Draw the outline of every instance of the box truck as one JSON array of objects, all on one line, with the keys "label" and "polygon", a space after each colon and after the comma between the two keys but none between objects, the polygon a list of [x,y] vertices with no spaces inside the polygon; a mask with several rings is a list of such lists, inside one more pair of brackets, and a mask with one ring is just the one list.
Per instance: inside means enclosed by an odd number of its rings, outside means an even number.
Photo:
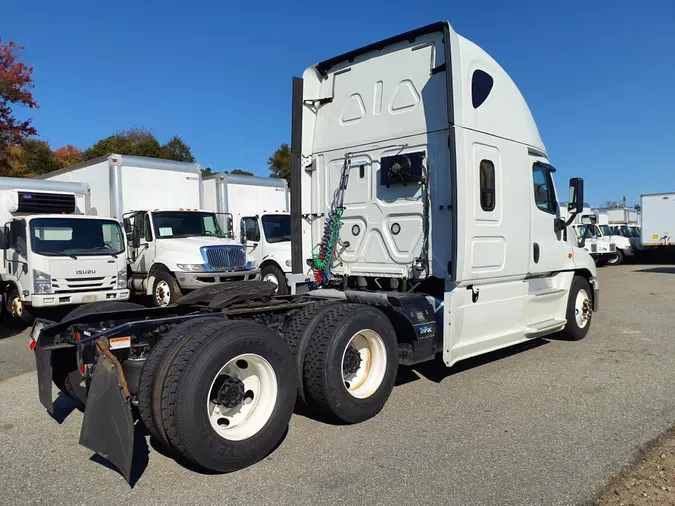
[{"label": "box truck", "polygon": [[291,271],[291,254],[290,217],[288,205],[288,189],[286,181],[281,179],[219,173],[202,178],[204,208],[216,212],[221,216],[232,215],[234,224],[234,237],[246,247],[248,257],[260,270],[261,279],[274,283],[278,287],[277,293],[281,295],[289,293],[285,275]]},{"label": "box truck", "polygon": [[641,238],[642,246],[646,248],[652,248],[656,246],[672,246],[675,242],[675,192],[647,194],[641,195]]},{"label": "box truck", "polygon": [[30,323],[35,315],[45,309],[106,300],[125,300],[129,298],[124,240],[120,225],[113,219],[85,216],[89,201],[89,188],[86,184],[3,177],[0,180],[0,240],[3,255],[0,267],[0,290],[6,311],[14,318]]},{"label": "box truck", "polygon": [[[297,397],[340,423],[359,423],[376,415],[384,406],[395,384],[398,367],[441,358],[448,367],[468,358],[553,333],[574,341],[586,337],[599,302],[596,267],[586,251],[567,241],[565,231],[583,204],[583,180],[570,179],[569,218],[562,220],[552,167],[527,104],[510,77],[484,50],[456,33],[446,21],[404,33],[310,66],[292,85],[291,199],[292,273],[287,276],[292,295],[279,296],[268,282],[226,283],[196,290],[168,308],[115,311],[54,323],[37,321],[33,333],[38,364],[47,364],[55,344],[71,346],[83,356],[88,392],[80,442],[111,460],[128,479],[132,464],[135,404],[146,427],[160,441],[193,464],[217,472],[234,471],[264,458],[283,438]],[[42,405],[53,410],[48,367],[37,367]],[[83,332],[80,340],[71,339],[73,332]]]},{"label": "box truck", "polygon": [[85,181],[91,188],[91,214],[112,217],[124,225],[128,243],[128,260],[130,267],[130,288],[137,294],[150,295],[154,305],[162,307],[174,302],[185,293],[198,288],[220,282],[259,278],[259,271],[247,261],[245,248],[232,238],[231,220],[224,220],[230,228],[223,228],[214,212],[201,209],[201,170],[198,164],[141,157],[112,154],[47,174],[42,178],[54,181]]},{"label": "box truck", "polygon": [[634,237],[632,237],[632,232],[628,226],[614,227],[610,224],[608,212],[603,210],[594,210],[597,220],[596,226],[597,228],[596,232],[599,238],[602,238],[608,242],[614,244],[616,254],[607,259],[607,264],[612,265],[619,265],[623,263],[626,258],[633,258],[638,247]]}]

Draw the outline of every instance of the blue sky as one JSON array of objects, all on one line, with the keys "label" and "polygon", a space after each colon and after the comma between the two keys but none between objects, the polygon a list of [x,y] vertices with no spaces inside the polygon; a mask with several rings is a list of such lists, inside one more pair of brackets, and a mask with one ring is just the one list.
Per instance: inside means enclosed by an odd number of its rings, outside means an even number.
[{"label": "blue sky", "polygon": [[530,105],[553,164],[558,167],[557,182],[560,191],[572,175],[586,180],[586,200],[594,205],[626,196],[629,204],[638,203],[640,194],[675,189],[675,0],[483,1],[479,2],[411,1],[272,2],[182,1],[4,0],[0,20],[0,37],[25,45],[24,60],[35,68],[36,97],[42,108],[32,114],[39,134],[55,148],[69,143],[84,148],[122,128],[146,127],[162,142],[177,133],[191,145],[198,162],[215,170],[241,168],[267,176],[266,159],[281,143],[289,141],[291,77],[311,64],[377,40],[439,20],[448,19],[456,30],[488,51],[511,75]]}]

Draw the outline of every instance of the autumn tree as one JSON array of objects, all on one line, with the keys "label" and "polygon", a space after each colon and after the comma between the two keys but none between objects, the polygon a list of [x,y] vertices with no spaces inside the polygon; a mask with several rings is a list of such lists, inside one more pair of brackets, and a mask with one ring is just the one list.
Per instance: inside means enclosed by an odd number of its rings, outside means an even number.
[{"label": "autumn tree", "polygon": [[12,170],[9,165],[10,147],[16,145],[20,145],[31,136],[37,133],[36,129],[31,125],[32,119],[22,121],[15,118],[12,109],[14,105],[37,109],[38,105],[33,97],[31,91],[34,87],[32,79],[33,68],[26,65],[19,60],[18,55],[24,48],[11,41],[4,45],[0,39],[0,172],[6,172]]},{"label": "autumn tree", "polygon": [[54,155],[62,167],[68,167],[80,163],[83,159],[83,155],[81,150],[69,144],[65,146],[58,149],[54,152]]},{"label": "autumn tree", "polygon": [[32,178],[57,170],[63,166],[58,160],[50,148],[49,144],[45,141],[32,138],[24,141],[21,145],[13,145],[8,150],[8,161],[9,169],[8,173],[4,174],[16,177],[25,177]]},{"label": "autumn tree", "polygon": [[273,154],[268,160],[268,168],[271,177],[285,179],[290,185],[291,167],[291,162],[290,149],[288,143],[283,143]]},{"label": "autumn tree", "polygon": [[161,153],[161,147],[158,141],[149,130],[139,128],[118,132],[99,141],[83,152],[83,160],[89,160],[113,153],[123,155],[142,156],[159,158]]}]

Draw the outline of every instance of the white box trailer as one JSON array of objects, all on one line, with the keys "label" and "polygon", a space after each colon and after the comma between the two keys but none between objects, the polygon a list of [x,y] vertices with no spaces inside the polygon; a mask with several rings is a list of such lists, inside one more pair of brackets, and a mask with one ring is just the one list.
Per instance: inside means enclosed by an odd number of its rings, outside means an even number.
[{"label": "white box trailer", "polygon": [[608,224],[613,225],[638,225],[639,219],[639,213],[637,209],[620,207],[613,207],[609,208],[600,208],[596,211],[607,213]]},{"label": "white box trailer", "polygon": [[[203,303],[196,308],[184,305],[105,315],[105,330],[93,319],[50,325],[41,332],[36,350],[43,361],[49,359],[50,343],[69,339],[70,326],[89,325],[91,336],[75,344],[94,368],[80,442],[106,455],[129,480],[133,453],[134,422],[131,407],[137,400],[139,416],[155,437],[191,461],[214,471],[234,471],[262,459],[283,438],[297,398],[340,423],[359,423],[379,414],[394,387],[399,364],[410,365],[442,357],[446,365],[555,332],[575,341],[587,336],[598,301],[597,270],[589,254],[564,238],[572,219],[562,220],[552,167],[530,110],[512,79],[485,51],[455,32],[448,22],[439,22],[386,39],[308,67],[301,78],[293,78],[291,165],[292,296],[274,296],[268,283],[241,283],[233,302],[225,285],[194,292],[188,300]],[[97,341],[119,335],[129,338],[141,374],[119,375],[109,354],[95,351]],[[583,181],[576,177],[569,182],[571,216],[582,211]],[[130,361],[126,350],[112,354],[126,372]],[[41,392],[51,392],[48,375],[37,373]],[[51,407],[51,398],[41,397],[44,406]],[[128,396],[119,387],[126,380]]]},{"label": "white box trailer", "polygon": [[641,241],[643,247],[670,246],[675,243],[675,192],[647,194],[641,195]]},{"label": "white box trailer", "polygon": [[291,251],[290,222],[288,189],[286,181],[281,179],[219,173],[202,179],[204,208],[221,214],[219,216],[231,215],[234,223],[234,237],[246,247],[248,256],[261,271],[261,278],[277,285],[279,294],[287,294],[288,290],[285,274],[291,272]]},{"label": "white box trailer", "polygon": [[84,216],[89,206],[90,187],[82,183],[1,177],[0,182],[0,233],[3,257],[0,266],[0,292],[7,311],[14,318],[30,323],[36,314],[46,309],[98,301],[129,299],[123,232],[119,224],[113,219]]},{"label": "white box trailer", "polygon": [[124,224],[129,244],[128,259],[131,270],[131,287],[135,293],[151,295],[154,305],[164,306],[174,302],[186,292],[218,282],[259,278],[259,272],[247,262],[245,248],[232,239],[232,231],[220,227],[216,214],[201,208],[201,167],[197,164],[133,156],[112,154],[44,175],[43,179],[59,181],[85,181],[91,188],[91,215],[109,216]]}]

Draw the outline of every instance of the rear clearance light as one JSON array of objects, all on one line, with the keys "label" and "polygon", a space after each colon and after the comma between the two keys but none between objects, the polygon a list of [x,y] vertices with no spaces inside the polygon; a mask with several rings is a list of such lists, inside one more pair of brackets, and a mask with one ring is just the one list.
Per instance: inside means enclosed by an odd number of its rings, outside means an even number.
[{"label": "rear clearance light", "polygon": [[30,338],[29,343],[29,350],[32,351],[34,350],[37,344],[37,343],[34,339]]}]

